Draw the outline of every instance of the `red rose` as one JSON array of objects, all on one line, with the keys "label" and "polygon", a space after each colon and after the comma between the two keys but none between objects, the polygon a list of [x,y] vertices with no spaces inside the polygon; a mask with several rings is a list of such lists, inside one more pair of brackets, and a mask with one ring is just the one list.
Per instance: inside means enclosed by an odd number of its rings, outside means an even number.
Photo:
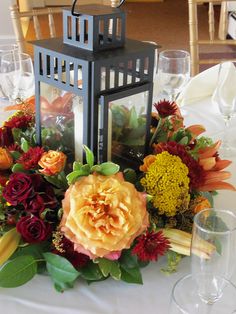
[{"label": "red rose", "polygon": [[47,239],[49,236],[51,232],[51,225],[38,218],[34,216],[23,216],[25,217],[21,217],[16,226],[17,231],[21,234],[24,240],[25,241],[29,243],[36,243],[41,242]]},{"label": "red rose", "polygon": [[7,147],[13,144],[14,142],[14,141],[12,133],[11,128],[7,127],[1,127],[0,130],[0,146],[3,147]]},{"label": "red rose", "polygon": [[39,214],[43,212],[44,208],[45,210],[44,202],[43,198],[38,194],[37,193],[34,197],[26,200],[25,201],[23,204],[25,208],[25,211],[37,215],[41,215]]},{"label": "red rose", "polygon": [[16,205],[23,202],[27,199],[32,197],[34,194],[34,190],[32,185],[32,181],[30,176],[23,173],[14,173],[9,177],[9,181],[5,187],[3,191],[3,196],[6,200],[8,202],[12,205]]}]

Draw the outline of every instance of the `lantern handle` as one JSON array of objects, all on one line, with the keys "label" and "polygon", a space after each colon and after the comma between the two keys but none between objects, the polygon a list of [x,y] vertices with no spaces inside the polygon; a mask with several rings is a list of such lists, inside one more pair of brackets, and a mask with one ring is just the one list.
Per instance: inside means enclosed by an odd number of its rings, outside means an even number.
[{"label": "lantern handle", "polygon": [[118,6],[116,7],[119,8],[124,4],[126,0],[121,0]]},{"label": "lantern handle", "polygon": [[81,15],[77,13],[75,13],[75,8],[77,1],[78,0],[74,0],[72,6],[71,10],[71,14],[74,16],[78,16],[77,17]]}]

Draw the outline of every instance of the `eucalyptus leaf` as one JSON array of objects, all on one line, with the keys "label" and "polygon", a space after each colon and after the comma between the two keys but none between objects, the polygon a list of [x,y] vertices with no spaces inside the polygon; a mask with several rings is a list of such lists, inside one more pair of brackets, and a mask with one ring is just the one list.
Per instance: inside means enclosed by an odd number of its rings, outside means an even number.
[{"label": "eucalyptus leaf", "polygon": [[90,172],[91,171],[86,168],[81,168],[80,170],[74,171],[70,173],[66,176],[67,181],[69,185],[73,184],[79,177],[84,176],[88,176]]},{"label": "eucalyptus leaf", "polygon": [[186,136],[184,136],[179,142],[179,144],[186,145],[189,143],[189,138]]},{"label": "eucalyptus leaf", "polygon": [[82,169],[80,168],[84,165],[80,162],[76,161],[74,161],[73,166],[73,171],[77,171]]},{"label": "eucalyptus leaf", "polygon": [[92,167],[94,164],[94,155],[92,151],[85,145],[83,145],[83,149],[85,150],[86,157],[86,161],[89,166]]},{"label": "eucalyptus leaf", "polygon": [[132,129],[134,129],[138,128],[138,117],[135,107],[133,106],[130,111],[129,126]]},{"label": "eucalyptus leaf", "polygon": [[0,285],[1,287],[10,288],[17,287],[22,285],[31,280],[37,272],[37,264],[35,260],[32,256],[25,255],[23,256],[19,256],[17,257],[13,260],[11,260],[5,264],[4,265],[0,270]]},{"label": "eucalyptus leaf", "polygon": [[61,256],[51,253],[43,253],[45,260],[46,258],[47,265],[47,269],[53,280],[56,282],[68,283],[74,281],[80,274],[67,259]]}]

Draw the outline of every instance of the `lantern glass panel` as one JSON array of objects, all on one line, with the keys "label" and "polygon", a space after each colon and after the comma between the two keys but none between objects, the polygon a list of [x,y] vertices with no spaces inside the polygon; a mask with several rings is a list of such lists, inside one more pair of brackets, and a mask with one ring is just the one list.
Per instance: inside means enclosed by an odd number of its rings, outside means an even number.
[{"label": "lantern glass panel", "polygon": [[[107,134],[107,159],[117,163],[124,167],[134,166],[134,164],[139,165],[144,156],[146,147],[147,123],[147,118],[149,95],[149,91],[144,91],[133,95],[109,101],[107,105],[108,111],[108,119],[107,131],[103,130],[102,134]],[[101,137],[98,142],[101,143]],[[102,117],[98,120],[102,121]],[[99,133],[101,136],[101,131]]]},{"label": "lantern glass panel", "polygon": [[60,150],[67,154],[69,165],[72,160],[82,160],[83,129],[83,97],[61,89],[52,86],[43,82],[40,83],[41,99],[41,122],[42,144],[51,149]]}]

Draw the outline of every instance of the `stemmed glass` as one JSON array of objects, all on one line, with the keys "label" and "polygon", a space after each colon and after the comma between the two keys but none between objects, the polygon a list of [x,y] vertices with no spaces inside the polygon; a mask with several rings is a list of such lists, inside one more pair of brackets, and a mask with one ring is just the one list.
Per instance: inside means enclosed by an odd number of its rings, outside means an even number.
[{"label": "stemmed glass", "polygon": [[27,54],[23,53],[12,53],[3,55],[1,65],[1,72],[4,73],[5,77],[4,81],[2,83],[2,87],[3,91],[10,101],[14,103],[16,100],[22,101],[31,96],[34,95],[34,74],[33,65],[31,57]]},{"label": "stemmed glass", "polygon": [[236,214],[227,210],[206,209],[198,213],[194,218],[193,231],[191,249],[191,259],[192,275],[195,279],[198,287],[198,293],[204,302],[211,304],[221,298],[225,285],[225,280],[230,280],[236,267],[236,256],[235,252],[236,244]]},{"label": "stemmed glass", "polygon": [[2,74],[1,65],[1,61],[3,56],[7,54],[14,53],[18,51],[18,46],[15,44],[7,44],[3,45],[0,45],[0,97],[2,98],[6,98],[6,96],[3,91],[2,88],[2,81],[4,81],[4,74]]},{"label": "stemmed glass", "polygon": [[190,78],[190,56],[188,52],[183,50],[167,50],[160,52],[159,56],[158,69],[158,82],[160,86],[162,91],[168,95],[171,101],[175,101],[179,94]]},{"label": "stemmed glass", "polygon": [[221,313],[232,314],[236,309],[236,287],[230,281],[236,266],[236,257],[235,253],[236,243],[236,214],[231,211],[227,210],[205,209],[197,214],[194,218],[193,231],[191,249],[191,274],[178,281],[173,289],[171,304],[171,314],[178,313],[204,314],[215,313]]},{"label": "stemmed glass", "polygon": [[217,105],[224,120],[225,124],[225,131],[222,145],[221,147],[222,153],[225,157],[229,157],[236,153],[235,152],[228,142],[228,138],[227,134],[229,126],[230,121],[236,112],[236,91],[235,87],[236,77],[236,70],[235,66],[233,62],[222,62],[219,66],[217,81],[217,85],[212,97],[212,102]]}]

